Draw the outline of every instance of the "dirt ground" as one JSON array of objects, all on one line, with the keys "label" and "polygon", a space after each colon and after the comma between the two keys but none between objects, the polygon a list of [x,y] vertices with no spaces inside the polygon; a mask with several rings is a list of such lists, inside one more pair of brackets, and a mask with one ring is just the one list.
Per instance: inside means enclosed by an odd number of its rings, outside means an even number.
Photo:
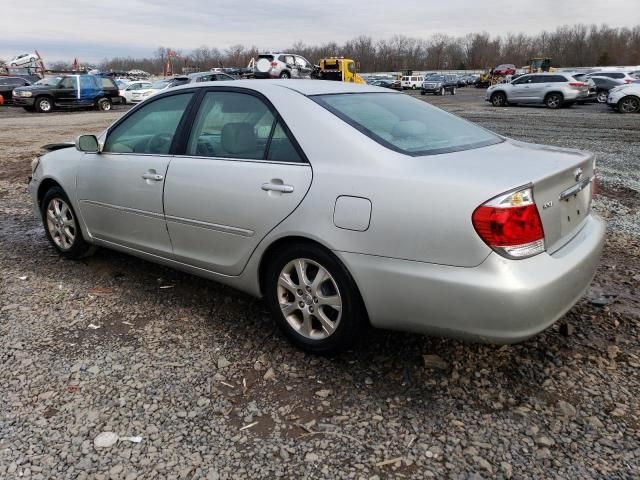
[{"label": "dirt ground", "polygon": [[[80,133],[98,133],[126,111],[35,114],[0,106],[0,399],[0,478],[84,478],[109,479],[158,478],[456,478],[640,478],[640,115],[619,115],[598,104],[554,111],[536,107],[493,108],[483,100],[483,91],[467,88],[441,98],[416,96],[495,131],[520,140],[593,150],[598,156],[599,193],[594,209],[608,221],[608,237],[596,278],[582,300],[552,328],[521,344],[501,347],[383,331],[369,333],[354,350],[330,359],[306,355],[292,348],[273,327],[262,302],[216,284],[105,249],[80,262],[62,261],[47,243],[40,223],[32,216],[25,185],[32,158],[43,144],[71,140]],[[104,431],[115,431],[122,440],[109,450],[95,449],[93,439]],[[425,365],[422,355],[435,355],[437,361]],[[124,438],[140,435],[141,443]]]}]

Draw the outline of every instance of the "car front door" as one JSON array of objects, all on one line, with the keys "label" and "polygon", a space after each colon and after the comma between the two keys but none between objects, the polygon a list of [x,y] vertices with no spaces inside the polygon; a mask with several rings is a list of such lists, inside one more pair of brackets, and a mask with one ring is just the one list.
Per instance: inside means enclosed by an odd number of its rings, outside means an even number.
[{"label": "car front door", "polygon": [[193,120],[184,155],[174,157],[170,164],[165,185],[164,203],[168,230],[173,244],[175,259],[188,264],[227,275],[239,275],[254,249],[267,233],[288,216],[301,202],[311,183],[312,171],[303,154],[274,109],[261,97],[226,87],[218,87],[207,91]]},{"label": "car front door", "polygon": [[96,154],[85,153],[78,170],[77,179],[77,196],[83,218],[92,236],[103,241],[163,256],[171,256],[172,249],[163,212],[163,189],[177,128],[194,94],[190,91],[180,91],[173,95],[149,100],[111,128],[105,136],[102,151]]},{"label": "car front door", "polygon": [[532,103],[542,103],[544,100],[546,92],[550,90],[552,86],[552,75],[537,75],[532,77],[532,81],[529,87],[528,92],[528,96],[527,100]]},{"label": "car front door", "polygon": [[79,90],[78,89],[78,76],[67,76],[62,79],[52,91],[55,103],[64,106],[69,106],[77,103]]},{"label": "car front door", "polygon": [[521,102],[525,101],[528,97],[528,92],[530,88],[531,82],[531,76],[525,76],[517,79],[513,81],[509,84],[508,93],[508,101]]}]

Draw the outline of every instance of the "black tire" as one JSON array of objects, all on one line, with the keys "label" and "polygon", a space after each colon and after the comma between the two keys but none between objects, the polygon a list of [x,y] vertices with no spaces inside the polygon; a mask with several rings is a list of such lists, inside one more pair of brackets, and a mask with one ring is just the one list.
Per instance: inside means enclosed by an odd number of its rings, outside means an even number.
[{"label": "black tire", "polygon": [[112,103],[110,99],[105,97],[106,98],[101,98],[96,102],[96,106],[98,110],[103,111],[110,111],[112,108]]},{"label": "black tire", "polygon": [[551,109],[557,109],[563,106],[564,99],[561,93],[551,92],[545,97],[544,102],[547,107]]},{"label": "black tire", "polygon": [[[368,326],[364,305],[354,281],[345,266],[332,254],[317,245],[304,243],[295,243],[276,253],[269,261],[263,279],[263,288],[266,302],[277,324],[287,338],[297,347],[308,352],[318,354],[330,354],[345,350],[364,334]],[[310,338],[297,330],[290,322],[300,321],[299,330],[303,329],[302,310],[307,310],[309,318],[315,319],[309,321],[319,336],[327,333],[318,319],[319,313],[323,312],[325,318],[335,311],[330,306],[328,312],[323,305],[317,303],[314,290],[307,289],[309,293],[298,288],[295,294],[287,288],[282,287],[279,281],[282,272],[296,259],[306,260],[311,268],[306,271],[307,278],[311,276],[314,262],[325,270],[332,278],[321,282],[319,288],[336,288],[341,304],[340,316],[336,318],[335,330],[323,338]],[[287,321],[282,311],[281,300],[294,307]],[[300,281],[295,274],[290,278],[296,286]],[[336,292],[329,292],[329,296],[336,296]],[[312,284],[315,276],[308,281]]]},{"label": "black tire", "polygon": [[445,88],[443,87],[441,87],[440,91],[439,89],[438,95],[443,96],[444,96],[445,92]]},{"label": "black tire", "polygon": [[415,90],[417,88],[416,85],[412,85],[411,88],[413,90]]},{"label": "black tire", "polygon": [[596,96],[596,101],[599,103],[606,104],[607,102],[608,95],[608,91],[606,90],[598,90]]},{"label": "black tire", "polygon": [[490,99],[491,103],[494,107],[502,107],[507,106],[507,98],[504,92],[496,92],[491,95]]},{"label": "black tire", "polygon": [[628,95],[619,100],[617,104],[617,110],[621,113],[625,114],[628,113],[635,113],[640,112],[640,98],[630,95]]},{"label": "black tire", "polygon": [[283,71],[279,76],[279,78],[284,79],[290,79],[291,77],[291,76],[290,72],[286,71]]},{"label": "black tire", "polygon": [[453,87],[451,90],[451,95],[455,95],[456,93],[456,87]]},{"label": "black tire", "polygon": [[52,97],[42,96],[35,99],[34,106],[35,110],[39,113],[49,113],[53,111],[54,105]]},{"label": "black tire", "polygon": [[[62,188],[57,186],[49,189],[44,195],[41,202],[40,209],[43,224],[47,238],[62,257],[72,259],[82,258],[91,254],[95,251],[95,247],[84,240],[75,212],[67,196]],[[48,217],[48,211],[54,202],[61,200],[69,210],[70,216],[62,214],[61,217],[71,223],[67,227],[73,236],[73,240],[66,245],[61,240],[55,241],[54,236],[60,239],[62,235],[57,227],[63,228],[60,223],[56,223],[55,219]]]}]

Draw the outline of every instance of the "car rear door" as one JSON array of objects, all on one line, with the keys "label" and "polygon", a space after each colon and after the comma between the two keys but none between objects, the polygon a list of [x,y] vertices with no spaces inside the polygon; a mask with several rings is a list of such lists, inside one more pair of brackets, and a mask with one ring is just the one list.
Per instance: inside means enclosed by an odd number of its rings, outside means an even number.
[{"label": "car rear door", "polygon": [[184,155],[174,157],[170,163],[165,184],[164,203],[167,225],[173,246],[175,259],[191,265],[228,275],[239,275],[253,251],[265,235],[289,215],[301,202],[311,184],[312,171],[303,154],[275,109],[262,97],[249,91],[225,87],[207,89],[204,94],[198,111],[188,123],[190,131],[185,133]]},{"label": "car rear door", "polygon": [[101,154],[86,153],[79,165],[77,176],[77,196],[83,218],[92,236],[103,241],[170,258],[172,250],[163,211],[163,188],[178,126],[193,96],[189,90],[149,100],[118,122],[107,132]]}]

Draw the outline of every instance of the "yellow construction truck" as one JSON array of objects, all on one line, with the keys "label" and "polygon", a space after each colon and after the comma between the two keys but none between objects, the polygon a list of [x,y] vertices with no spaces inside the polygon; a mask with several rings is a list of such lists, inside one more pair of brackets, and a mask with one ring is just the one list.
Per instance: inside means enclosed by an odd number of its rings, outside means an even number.
[{"label": "yellow construction truck", "polygon": [[320,59],[319,63],[313,71],[312,78],[323,80],[329,80],[354,83],[362,84],[366,83],[362,77],[357,73],[358,69],[358,66],[354,60],[341,57],[332,57]]},{"label": "yellow construction truck", "polygon": [[551,66],[551,58],[536,57],[529,60],[527,65],[521,69],[524,74],[534,73],[553,72],[557,70]]}]

